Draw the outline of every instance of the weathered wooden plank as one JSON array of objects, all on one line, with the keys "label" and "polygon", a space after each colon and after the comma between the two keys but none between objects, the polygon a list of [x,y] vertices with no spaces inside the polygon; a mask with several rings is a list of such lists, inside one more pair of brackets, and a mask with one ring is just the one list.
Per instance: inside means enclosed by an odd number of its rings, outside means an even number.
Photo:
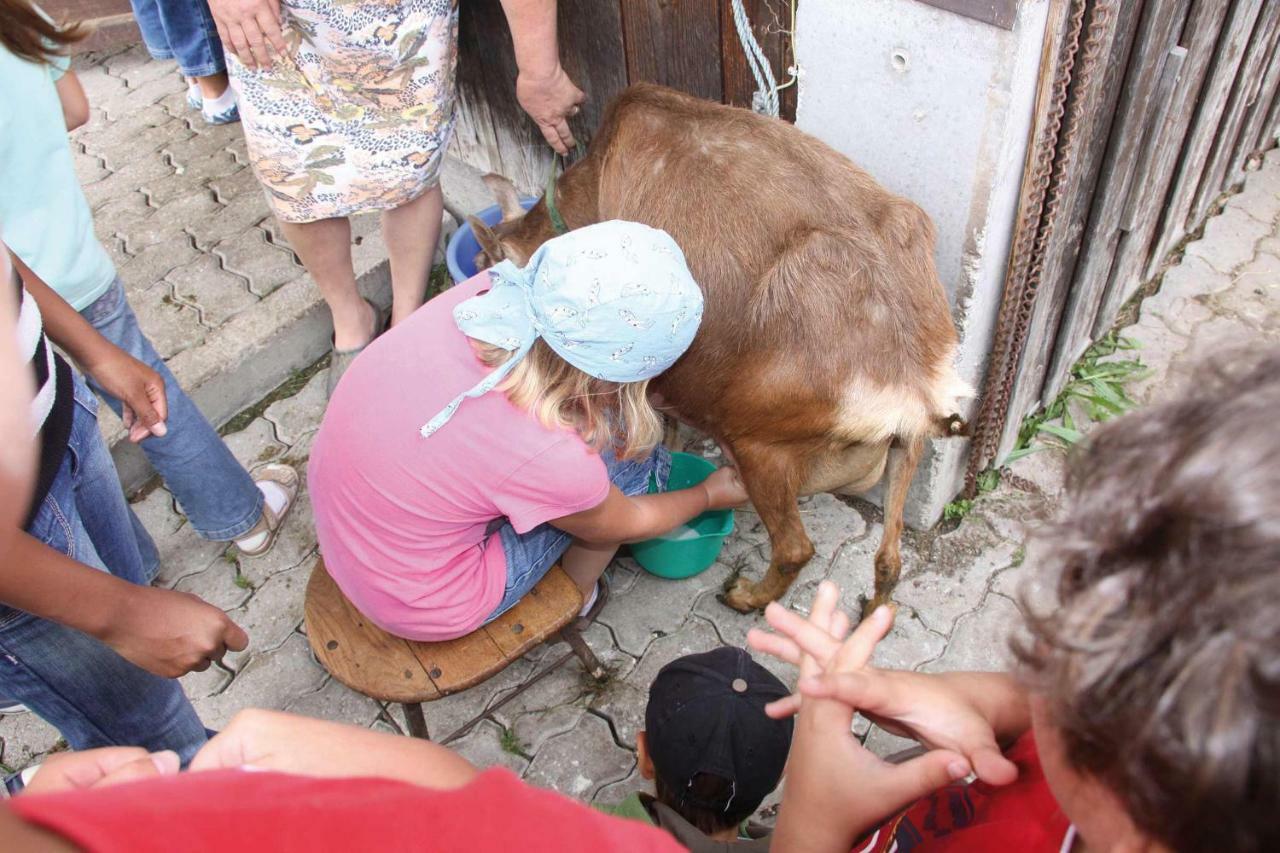
[{"label": "weathered wooden plank", "polygon": [[1280,103],[1280,36],[1273,45],[1270,56],[1264,65],[1265,75],[1261,83],[1258,94],[1248,111],[1229,169],[1230,174],[1241,174],[1250,158],[1265,147],[1269,128],[1274,136],[1274,127],[1268,128],[1266,123],[1273,105]]},{"label": "weathered wooden plank", "polygon": [[975,419],[976,430],[968,464],[968,481],[983,467],[1000,460],[1007,451],[1009,428],[1022,417],[1010,412],[1011,394],[1006,398],[1004,391],[1021,357],[1014,340],[1018,318],[1024,304],[1034,245],[1042,222],[1047,193],[1047,173],[1051,170],[1052,146],[1056,146],[1059,133],[1056,96],[1057,71],[1063,62],[1073,59],[1076,46],[1069,38],[1073,11],[1078,8],[1072,0],[1051,0],[1039,65],[1035,101],[1021,181],[1018,206],[1001,304]]},{"label": "weathered wooden plank", "polygon": [[411,702],[433,701],[441,696],[406,640],[393,636],[370,622],[346,598],[328,573],[322,560],[317,560],[307,586],[304,611],[308,640],[317,659],[338,681],[356,691],[382,701]]},{"label": "weathered wooden plank", "polygon": [[1094,320],[1092,337],[1100,337],[1109,330],[1120,308],[1144,280],[1144,268],[1156,237],[1162,204],[1170,188],[1199,97],[1213,57],[1218,35],[1226,16],[1229,0],[1194,0],[1178,43],[1188,51],[1180,78],[1169,103],[1166,119],[1143,144],[1156,152],[1148,168],[1133,184],[1135,191],[1142,194],[1137,208],[1136,229],[1121,234],[1103,300]]},{"label": "weathered wooden plank", "polygon": [[1066,357],[1061,346],[1061,331],[1064,320],[1070,316],[1067,309],[1086,230],[1098,192],[1100,176],[1115,123],[1116,113],[1140,20],[1143,3],[1129,0],[1113,4],[1110,20],[1098,46],[1099,65],[1088,87],[1077,86],[1072,99],[1084,102],[1079,107],[1082,118],[1075,131],[1080,140],[1071,173],[1061,188],[1059,206],[1062,218],[1046,248],[1045,267],[1032,323],[1033,329],[1043,327],[1046,345],[1038,349],[1032,358],[1023,358],[1023,373],[1031,383],[1044,386],[1039,399],[1050,400],[1058,393],[1075,359]]},{"label": "weathered wooden plank", "polygon": [[544,641],[576,619],[583,605],[581,592],[560,566],[556,564],[518,604],[488,625],[485,630],[507,658],[515,659]]},{"label": "weathered wooden plank", "polygon": [[924,3],[996,26],[1011,30],[1016,20],[1017,0],[919,0]]},{"label": "weathered wooden plank", "polygon": [[1012,391],[1000,452],[1013,446],[1022,417],[1038,407],[1066,299],[1084,223],[1110,125],[1112,95],[1118,95],[1118,85],[1107,90],[1109,68],[1122,76],[1127,55],[1123,49],[1119,58],[1111,55],[1122,26],[1126,31],[1120,40],[1127,49],[1137,17],[1135,7],[1112,0],[1100,0],[1085,17],[1080,49],[1076,57],[1053,181],[1041,228],[1044,233],[1039,248],[1043,255],[1032,262],[1039,267],[1039,283],[1023,350]]},{"label": "weathered wooden plank", "polygon": [[1189,222],[1200,223],[1207,215],[1211,204],[1229,185],[1239,178],[1239,174],[1229,172],[1232,156],[1250,107],[1257,98],[1265,75],[1264,63],[1272,54],[1280,28],[1280,2],[1273,1],[1264,6],[1256,21],[1215,136],[1207,165],[1192,205]]},{"label": "weathered wooden plank", "polygon": [[[522,191],[539,195],[553,157],[540,132],[519,106],[514,90],[517,72],[512,41],[499,0],[467,0],[460,4],[458,83],[459,95],[458,122],[451,153],[480,170],[498,172],[511,178]],[[589,98],[581,113],[568,123],[576,138],[586,143],[598,125],[605,106],[627,83],[620,11],[615,0],[559,0],[557,17],[562,66]]]},{"label": "weathered wooden plank", "polygon": [[[787,68],[794,62],[791,50],[791,5],[789,0],[744,0],[743,5],[753,32],[770,62],[778,85],[784,84],[788,80]],[[721,24],[722,87],[724,103],[750,109],[756,85],[735,27],[731,0],[720,0]],[[793,122],[795,113],[796,85],[791,85],[779,92],[779,116]]]},{"label": "weathered wooden plank", "polygon": [[721,36],[718,3],[707,0],[621,0],[624,39],[629,80],[633,83],[643,81],[659,83],[717,102],[721,101],[723,93],[720,50]]},{"label": "weathered wooden plank", "polygon": [[1190,219],[1195,194],[1205,170],[1213,143],[1219,131],[1230,94],[1256,21],[1263,5],[1263,0],[1236,0],[1217,40],[1212,66],[1202,92],[1172,190],[1165,204],[1159,240],[1147,263],[1144,278],[1153,276],[1168,251],[1199,223]]},{"label": "weathered wooden plank", "polygon": [[1093,324],[1104,295],[1124,223],[1126,201],[1140,196],[1143,155],[1151,146],[1143,147],[1162,125],[1161,107],[1166,107],[1177,77],[1167,60],[1171,49],[1185,53],[1184,49],[1175,47],[1189,11],[1192,0],[1150,0],[1145,4],[1116,111],[1111,137],[1075,273],[1054,359],[1048,374],[1055,378],[1043,395],[1050,400],[1062,389],[1062,377],[1091,343]]}]

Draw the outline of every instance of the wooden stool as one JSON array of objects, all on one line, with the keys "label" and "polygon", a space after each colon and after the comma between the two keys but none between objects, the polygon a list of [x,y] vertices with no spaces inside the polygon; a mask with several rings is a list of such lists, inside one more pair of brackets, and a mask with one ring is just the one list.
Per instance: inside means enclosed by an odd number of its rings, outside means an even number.
[{"label": "wooden stool", "polygon": [[576,585],[557,564],[517,605],[492,622],[463,637],[444,642],[416,642],[393,636],[368,621],[343,594],[319,559],[313,569],[305,596],[305,620],[308,639],[318,662],[341,683],[374,699],[402,703],[411,736],[429,738],[421,703],[433,701],[485,681],[548,639],[564,639],[592,677],[602,680],[605,670],[580,634],[583,621],[577,618],[584,602]]}]

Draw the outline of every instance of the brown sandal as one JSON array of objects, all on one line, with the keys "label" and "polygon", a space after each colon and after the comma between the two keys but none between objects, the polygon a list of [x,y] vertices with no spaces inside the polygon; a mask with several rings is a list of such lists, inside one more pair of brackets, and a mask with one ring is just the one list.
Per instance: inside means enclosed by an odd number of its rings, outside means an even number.
[{"label": "brown sandal", "polygon": [[[279,463],[272,463],[256,469],[253,473],[255,483],[262,481],[274,482],[286,492],[286,502],[281,511],[277,514],[265,500],[260,518],[253,528],[236,538],[237,547],[241,555],[252,557],[260,556],[266,553],[272,548],[284,520],[295,504],[300,485],[300,477],[297,471],[291,466]],[[247,549],[238,545],[239,541],[250,538],[262,532],[267,534],[263,544],[253,549]]]}]

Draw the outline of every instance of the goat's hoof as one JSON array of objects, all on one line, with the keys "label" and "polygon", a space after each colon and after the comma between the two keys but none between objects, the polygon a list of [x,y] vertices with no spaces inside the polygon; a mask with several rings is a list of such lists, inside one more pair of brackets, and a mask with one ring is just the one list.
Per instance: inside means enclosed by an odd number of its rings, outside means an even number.
[{"label": "goat's hoof", "polygon": [[754,590],[756,585],[743,578],[739,578],[726,588],[725,593],[719,598],[725,605],[741,613],[747,614],[760,609],[769,602],[760,602],[759,597]]}]

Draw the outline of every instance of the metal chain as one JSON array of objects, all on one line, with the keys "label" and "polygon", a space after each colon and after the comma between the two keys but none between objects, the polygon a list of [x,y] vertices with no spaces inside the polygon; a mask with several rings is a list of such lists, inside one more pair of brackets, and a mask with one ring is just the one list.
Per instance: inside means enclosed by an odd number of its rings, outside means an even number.
[{"label": "metal chain", "polygon": [[[1045,129],[1038,141],[1031,181],[1035,191],[1018,226],[1018,238],[1010,264],[1009,284],[1002,303],[966,472],[964,495],[971,498],[976,492],[976,476],[993,460],[1010,413],[1009,407],[1045,266],[1047,245],[1056,224],[1064,185],[1074,162],[1075,143],[1085,111],[1085,98],[1076,98],[1068,110],[1068,92],[1085,90],[1092,77],[1103,64],[1103,50],[1113,10],[1112,0],[1096,1],[1085,41],[1080,41],[1089,0],[1074,0],[1059,67],[1056,71]],[[1079,54],[1079,73],[1075,72]]]}]

